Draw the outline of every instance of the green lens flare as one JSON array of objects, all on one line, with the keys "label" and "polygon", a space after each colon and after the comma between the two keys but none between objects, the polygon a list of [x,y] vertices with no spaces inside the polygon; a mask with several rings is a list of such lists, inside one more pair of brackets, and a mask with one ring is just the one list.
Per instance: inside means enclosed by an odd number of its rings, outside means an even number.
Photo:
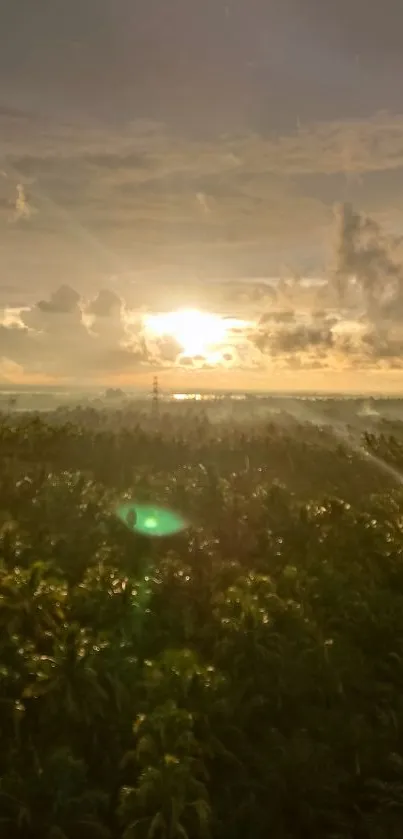
[{"label": "green lens flare", "polygon": [[161,537],[173,535],[185,529],[188,525],[184,518],[179,514],[168,509],[157,506],[146,505],[133,502],[127,502],[118,506],[116,512],[119,519],[132,531],[145,535],[156,537]]}]

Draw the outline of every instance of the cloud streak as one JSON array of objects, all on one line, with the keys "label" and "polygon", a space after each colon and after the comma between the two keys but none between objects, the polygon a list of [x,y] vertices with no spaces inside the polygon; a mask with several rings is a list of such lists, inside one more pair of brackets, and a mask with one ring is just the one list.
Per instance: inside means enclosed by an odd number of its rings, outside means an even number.
[{"label": "cloud streak", "polygon": [[99,174],[115,173],[117,181],[120,173],[130,173],[132,182],[141,184],[181,175],[194,178],[233,172],[240,174],[266,172],[283,175],[332,174],[343,172],[364,173],[394,169],[403,165],[403,115],[380,112],[369,118],[310,123],[287,134],[276,135],[249,133],[237,136],[225,135],[204,141],[171,131],[161,123],[144,120],[137,120],[122,126],[118,133],[106,126],[80,122],[58,122],[22,112],[19,117],[11,117],[8,111],[0,108],[1,150],[3,159],[8,158],[28,175],[34,172],[51,175],[58,165],[80,165]]},{"label": "cloud streak", "polygon": [[[173,273],[186,284],[192,271],[201,277],[279,274],[286,262],[303,271],[323,269],[327,256],[327,239],[332,223],[333,200],[342,198],[350,182],[346,176],[362,174],[367,177],[403,169],[403,115],[378,114],[365,120],[312,123],[287,133],[229,134],[202,139],[174,131],[161,123],[137,120],[115,128],[86,120],[62,122],[27,113],[0,109],[1,158],[0,167],[7,176],[0,179],[0,241],[9,271],[21,276],[27,237],[36,262],[42,261],[41,275],[49,288],[51,283],[50,266],[62,252],[66,257],[59,259],[63,282],[74,282],[74,276],[68,276],[67,262],[78,273],[100,272],[120,274],[155,269],[164,283]],[[395,214],[403,216],[396,184]],[[375,211],[389,212],[388,207],[379,199]],[[326,191],[330,182],[334,185],[329,196]],[[9,225],[10,216],[19,223]]]}]

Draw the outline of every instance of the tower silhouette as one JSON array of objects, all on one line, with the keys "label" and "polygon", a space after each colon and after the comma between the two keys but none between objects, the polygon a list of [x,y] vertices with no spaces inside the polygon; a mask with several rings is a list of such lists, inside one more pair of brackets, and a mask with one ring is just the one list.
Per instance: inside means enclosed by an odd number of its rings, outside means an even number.
[{"label": "tower silhouette", "polygon": [[154,376],[153,380],[152,397],[152,411],[154,416],[157,417],[159,414],[159,398],[160,394],[159,387],[158,377]]}]

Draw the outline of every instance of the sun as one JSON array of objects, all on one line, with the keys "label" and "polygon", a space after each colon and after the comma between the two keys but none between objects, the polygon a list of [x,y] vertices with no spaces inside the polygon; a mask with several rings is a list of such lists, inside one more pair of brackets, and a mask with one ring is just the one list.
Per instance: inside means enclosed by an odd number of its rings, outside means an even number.
[{"label": "sun", "polygon": [[230,324],[221,316],[195,310],[184,310],[175,312],[150,315],[146,317],[146,327],[155,335],[160,337],[167,336],[174,338],[180,346],[184,355],[191,357],[208,355],[213,349],[222,345],[225,341]]}]

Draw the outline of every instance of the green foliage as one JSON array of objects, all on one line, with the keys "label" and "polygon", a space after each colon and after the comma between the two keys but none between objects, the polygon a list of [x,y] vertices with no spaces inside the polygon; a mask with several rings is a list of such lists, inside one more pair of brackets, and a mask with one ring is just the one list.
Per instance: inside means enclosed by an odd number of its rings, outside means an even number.
[{"label": "green foliage", "polygon": [[[0,431],[0,835],[12,839],[209,839],[401,839],[403,818],[403,493],[369,461],[351,453],[325,432],[297,426],[289,435],[279,427],[227,433],[205,427],[169,431],[117,428],[115,433],[72,423],[60,425],[25,418],[12,425],[4,421]],[[149,540],[127,530],[112,512],[129,498],[177,509],[193,526],[169,539]],[[403,470],[403,448],[396,438],[368,434],[363,442],[374,455]]]}]

